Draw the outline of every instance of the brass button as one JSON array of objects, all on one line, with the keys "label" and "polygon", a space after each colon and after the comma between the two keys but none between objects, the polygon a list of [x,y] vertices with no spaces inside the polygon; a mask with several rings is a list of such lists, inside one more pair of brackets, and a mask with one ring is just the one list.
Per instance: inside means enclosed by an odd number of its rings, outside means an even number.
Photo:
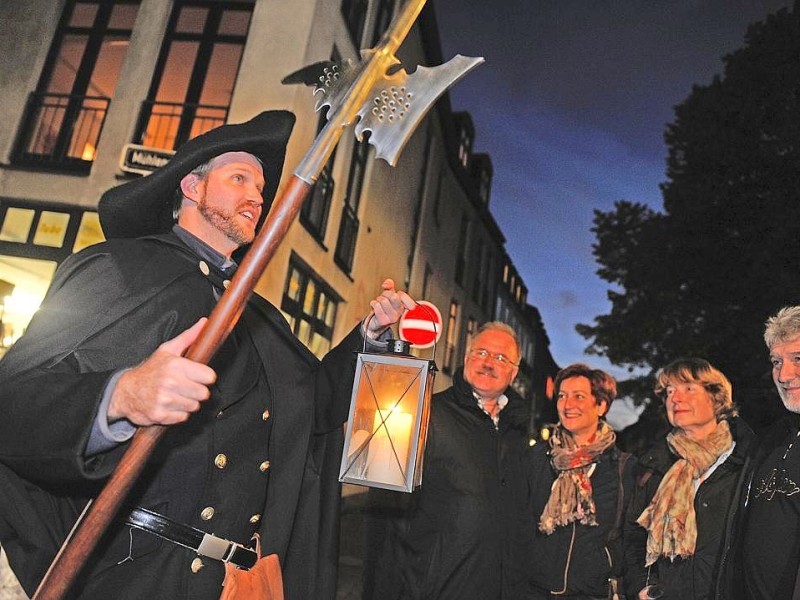
[{"label": "brass button", "polygon": [[255,524],[259,522],[261,518],[261,515],[259,514],[255,514],[250,517],[249,521],[251,524]]},{"label": "brass button", "polygon": [[227,463],[227,456],[225,454],[219,453],[215,458],[214,463],[216,467],[220,469],[224,469],[226,467]]},{"label": "brass button", "polygon": [[201,272],[206,276],[208,276],[210,272],[210,269],[208,265],[205,261],[201,260],[198,265]]},{"label": "brass button", "polygon": [[262,420],[267,421],[270,417],[270,413],[268,409],[265,409],[263,413],[262,414]]},{"label": "brass button", "polygon": [[223,286],[225,289],[229,289],[228,288],[231,283],[231,281],[226,279],[226,280],[223,281]]},{"label": "brass button", "polygon": [[262,472],[266,472],[270,467],[270,461],[268,460],[264,460],[259,466],[259,470]]},{"label": "brass button", "polygon": [[193,573],[197,573],[198,571],[204,567],[204,565],[201,559],[201,558],[198,557],[192,560],[190,567]]},{"label": "brass button", "polygon": [[214,514],[215,514],[215,510],[213,507],[209,506],[210,507],[206,507],[201,511],[200,515],[203,520],[207,521],[213,518]]}]

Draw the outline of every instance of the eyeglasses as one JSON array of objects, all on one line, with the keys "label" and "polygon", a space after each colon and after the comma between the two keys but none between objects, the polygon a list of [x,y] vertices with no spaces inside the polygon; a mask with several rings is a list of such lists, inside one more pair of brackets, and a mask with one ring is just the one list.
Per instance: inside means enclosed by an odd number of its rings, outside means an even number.
[{"label": "eyeglasses", "polygon": [[518,363],[513,362],[509,357],[501,353],[494,354],[483,348],[471,348],[468,352],[473,358],[485,360],[487,358],[498,364],[505,366],[518,366]]}]

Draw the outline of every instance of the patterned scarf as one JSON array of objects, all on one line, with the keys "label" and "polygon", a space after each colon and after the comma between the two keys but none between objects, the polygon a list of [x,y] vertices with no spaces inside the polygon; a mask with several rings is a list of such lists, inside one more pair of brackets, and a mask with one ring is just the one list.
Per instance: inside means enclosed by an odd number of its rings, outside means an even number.
[{"label": "patterned scarf", "polygon": [[636,521],[648,531],[646,551],[646,566],[651,566],[661,555],[673,561],[676,556],[685,557],[694,555],[697,535],[696,515],[694,508],[695,489],[694,482],[714,464],[722,454],[731,448],[733,441],[728,422],[722,419],[711,434],[702,440],[694,440],[678,429],[674,429],[666,438],[670,448],[680,457],[665,474],[650,504]]},{"label": "patterned scarf", "polygon": [[596,525],[596,508],[592,495],[592,487],[589,471],[600,455],[615,443],[616,436],[614,430],[601,418],[593,441],[583,446],[577,446],[572,434],[558,425],[550,441],[551,449],[551,465],[559,473],[552,486],[550,497],[540,518],[539,530],[549,535],[559,526],[565,526],[574,521],[587,525]]}]

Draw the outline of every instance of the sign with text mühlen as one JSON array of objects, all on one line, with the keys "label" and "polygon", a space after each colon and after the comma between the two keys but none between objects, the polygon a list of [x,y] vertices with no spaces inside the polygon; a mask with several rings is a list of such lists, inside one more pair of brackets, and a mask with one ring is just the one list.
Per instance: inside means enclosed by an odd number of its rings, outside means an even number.
[{"label": "sign with text m\u00fchlen", "polygon": [[123,148],[120,163],[120,169],[125,172],[145,175],[165,165],[176,152],[173,151],[133,144],[126,144]]}]

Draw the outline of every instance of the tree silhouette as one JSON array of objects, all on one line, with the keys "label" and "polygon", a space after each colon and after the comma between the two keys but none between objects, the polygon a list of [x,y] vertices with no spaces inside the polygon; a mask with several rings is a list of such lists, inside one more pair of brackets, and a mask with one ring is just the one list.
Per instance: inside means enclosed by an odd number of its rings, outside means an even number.
[{"label": "tree silhouette", "polygon": [[668,147],[667,180],[661,187],[664,201],[663,213],[634,202],[618,201],[610,212],[595,211],[593,232],[597,235],[594,250],[600,276],[611,284],[611,313],[596,317],[593,325],[579,324],[576,330],[590,341],[588,351],[606,356],[616,365],[654,370],[679,357],[691,355],[705,357],[732,379],[737,400],[756,424],[771,417],[776,405],[770,390],[769,366],[762,338],[764,320],[783,305],[800,303],[800,15],[797,1],[792,12],[784,9],[749,27],[743,47],[724,58],[724,74],[705,86],[695,86],[687,99],[675,108],[675,121],[666,128],[665,139]]}]

